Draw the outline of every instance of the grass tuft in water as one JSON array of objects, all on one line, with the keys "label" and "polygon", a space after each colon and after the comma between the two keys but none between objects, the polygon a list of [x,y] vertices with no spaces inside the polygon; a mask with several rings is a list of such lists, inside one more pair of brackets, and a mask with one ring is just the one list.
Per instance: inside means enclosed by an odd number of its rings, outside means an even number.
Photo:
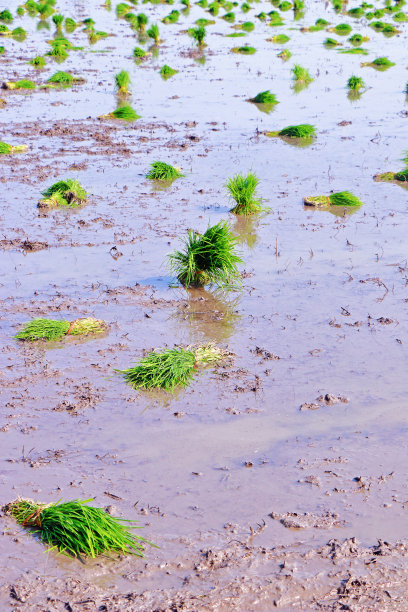
[{"label": "grass tuft in water", "polygon": [[365,84],[362,78],[353,75],[348,79],[347,84],[348,89],[353,91],[357,91],[365,87]]},{"label": "grass tuft in water", "polygon": [[150,28],[146,31],[147,36],[153,40],[155,45],[159,45],[161,41],[159,33],[159,29],[157,24],[152,24]]},{"label": "grass tuft in water", "polygon": [[135,47],[133,51],[133,56],[138,59],[144,58],[148,55],[146,51],[139,47]]},{"label": "grass tuft in water", "polygon": [[169,181],[174,180],[185,176],[181,173],[178,168],[172,166],[164,162],[159,161],[151,162],[151,168],[145,176],[151,180],[156,180]]},{"label": "grass tuft in water", "polygon": [[293,79],[297,82],[309,83],[313,81],[313,79],[307,69],[298,64],[295,64],[292,69]]},{"label": "grass tuft in water", "polygon": [[395,63],[391,62],[387,57],[380,57],[375,59],[371,62],[362,63],[361,66],[370,66],[375,68],[378,70],[385,70],[393,66],[395,66]]},{"label": "grass tuft in water", "polygon": [[111,113],[103,117],[119,119],[130,122],[139,119],[140,117],[134,109],[129,105],[120,106]]},{"label": "grass tuft in water", "polygon": [[6,89],[12,90],[27,89],[35,89],[36,85],[33,81],[25,79],[23,79],[18,81],[12,82],[7,82],[2,86]]},{"label": "grass tuft in water", "polygon": [[226,221],[220,221],[217,225],[208,227],[204,234],[200,234],[192,230],[188,231],[187,237],[182,240],[184,248],[169,255],[169,265],[171,270],[182,284],[187,287],[194,286],[203,286],[211,284],[223,289],[232,289],[241,286],[241,276],[236,265],[243,261],[236,251],[237,239],[231,234],[230,227]]},{"label": "grass tuft in water", "polygon": [[129,94],[129,86],[131,82],[130,76],[128,72],[124,70],[123,70],[116,74],[115,77],[115,84],[119,94]]},{"label": "grass tuft in water", "polygon": [[77,82],[83,82],[83,79],[79,77],[75,77],[69,73],[62,71],[58,71],[49,78],[46,82],[56,85],[59,85],[64,87],[68,87],[72,85]]},{"label": "grass tuft in water", "polygon": [[288,61],[292,55],[291,51],[288,49],[284,49],[276,56],[278,57],[285,61]]},{"label": "grass tuft in water", "polygon": [[256,191],[259,184],[259,179],[254,172],[250,172],[245,176],[238,174],[229,179],[226,186],[231,198],[235,200],[236,204],[231,210],[232,213],[239,215],[251,215],[262,211],[262,200],[257,196]]},{"label": "grass tuft in water", "polygon": [[172,393],[176,387],[187,387],[192,381],[199,367],[214,364],[224,358],[226,353],[212,343],[195,347],[167,349],[160,351],[153,351],[147,354],[136,366],[123,370],[114,370],[119,374],[121,374],[126,382],[135,389],[162,389],[168,392]]},{"label": "grass tuft in water", "polygon": [[197,45],[197,46],[201,47],[204,46],[204,40],[206,36],[206,31],[205,27],[201,26],[197,26],[199,27],[189,29],[188,32],[191,37],[196,41]]},{"label": "grass tuft in water", "polygon": [[134,521],[130,521],[111,516],[102,509],[87,505],[91,500],[75,500],[67,502],[46,504],[36,503],[30,500],[18,499],[4,507],[5,511],[13,516],[18,524],[30,529],[47,545],[61,553],[75,557],[83,555],[93,558],[101,554],[117,553],[122,554],[131,554],[143,557],[145,544],[152,544],[143,538],[132,533]]},{"label": "grass tuft in water", "polygon": [[318,207],[339,206],[348,207],[355,207],[360,206],[364,203],[362,201],[349,191],[344,191],[331,194],[327,196],[310,196],[304,198],[304,204],[306,205]]},{"label": "grass tuft in water", "polygon": [[243,46],[239,47],[236,47],[232,48],[231,52],[247,55],[251,55],[256,53],[256,49],[254,47],[248,46]]},{"label": "grass tuft in water", "polygon": [[173,76],[178,73],[178,69],[177,71],[166,64],[162,66],[162,67],[160,70],[160,75],[161,75],[163,79],[167,79]]},{"label": "grass tuft in water", "polygon": [[254,98],[250,99],[250,103],[251,102],[259,104],[269,104],[274,105],[279,103],[275,95],[268,90],[267,90],[257,94]]}]

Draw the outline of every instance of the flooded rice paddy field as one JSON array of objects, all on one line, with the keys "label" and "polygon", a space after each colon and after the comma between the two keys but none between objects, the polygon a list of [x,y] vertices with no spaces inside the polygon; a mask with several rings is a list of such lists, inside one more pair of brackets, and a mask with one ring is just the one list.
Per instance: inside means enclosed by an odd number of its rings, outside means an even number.
[{"label": "flooded rice paddy field", "polygon": [[[369,27],[369,21],[335,13],[331,5],[306,0],[304,15],[294,20],[293,11],[283,12],[284,26],[272,28],[254,16],[275,9],[269,2],[255,2],[246,14],[236,7],[236,23],[253,20],[256,29],[239,39],[225,36],[236,31],[218,15],[207,28],[206,47],[200,52],[185,31],[198,19],[212,16],[195,4],[172,26],[159,21],[179,5],[143,4],[132,8],[158,23],[163,43],[140,65],[131,56],[140,41],[127,22],[97,3],[57,1],[58,11],[79,21],[92,15],[97,28],[113,35],[90,46],[82,26],[67,36],[78,49],[60,66],[49,58],[45,70],[35,70],[26,62],[46,52],[55,28],[37,29],[38,18],[16,17],[13,23],[28,30],[24,43],[7,38],[0,61],[2,82],[28,77],[40,85],[59,68],[87,79],[69,90],[1,91],[6,104],[0,111],[1,141],[28,145],[27,153],[0,157],[1,336],[0,487],[2,505],[20,496],[47,502],[90,497],[117,515],[137,519],[145,536],[160,548],[147,548],[145,558],[100,559],[84,563],[50,552],[3,514],[0,518],[1,561],[0,608],[6,610],[403,610],[408,609],[406,517],[408,498],[406,478],[406,364],[408,335],[407,190],[397,184],[374,182],[375,173],[402,170],[407,141],[407,25],[395,24],[401,32],[389,38]],[[225,218],[231,223],[243,256],[243,291],[224,294],[207,288],[186,291],[170,276],[165,259],[190,227],[200,231]],[[189,388],[173,394],[136,392],[113,373],[138,361],[146,349],[213,341],[234,354],[226,365],[203,371]],[[101,337],[52,343],[19,343],[12,338],[23,323],[34,317],[73,319],[91,315],[109,322],[109,332]],[[232,216],[225,183],[233,174],[255,170],[268,212],[246,219]],[[44,213],[36,207],[41,191],[66,176],[78,179],[91,196],[83,208]],[[371,40],[362,44],[369,55],[348,55],[322,46],[327,35],[349,45],[346,38],[325,31],[301,32],[320,18],[335,24],[346,23]],[[97,118],[117,108],[113,77],[121,68],[131,72],[132,104],[142,118],[132,123]],[[303,206],[303,196],[350,190],[365,203],[359,210],[315,210]],[[315,124],[318,137],[306,148],[264,134],[299,123]],[[186,177],[162,188],[144,177],[155,159],[180,167]],[[290,69],[297,62],[309,69],[314,82],[296,94]],[[268,114],[246,100],[269,88],[280,103]],[[352,74],[363,77],[367,88],[357,100],[348,98],[346,84]],[[383,72],[359,64],[385,55],[397,65]],[[229,52],[241,43],[257,49],[251,57]],[[165,82],[158,72],[164,63],[180,71]],[[283,32],[291,38],[284,46],[265,40]],[[276,56],[285,46],[293,55],[286,63]],[[18,4],[10,0],[7,7],[15,14]]]}]

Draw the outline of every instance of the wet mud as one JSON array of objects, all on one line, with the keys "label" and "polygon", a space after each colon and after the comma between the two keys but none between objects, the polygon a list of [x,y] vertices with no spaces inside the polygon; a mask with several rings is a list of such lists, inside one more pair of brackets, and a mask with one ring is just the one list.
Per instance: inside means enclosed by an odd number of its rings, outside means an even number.
[{"label": "wet mud", "polygon": [[[407,200],[399,184],[374,182],[374,175],[399,166],[406,145],[406,25],[391,39],[317,1],[309,3],[303,19],[294,22],[292,11],[284,13],[292,59],[286,63],[276,56],[283,47],[266,41],[272,29],[255,18],[264,2],[238,17],[256,22],[255,30],[241,40],[258,50],[252,57],[230,53],[237,40],[224,37],[235,30],[221,18],[207,28],[206,48],[199,52],[184,31],[206,13],[195,5],[172,26],[159,23],[171,10],[166,4],[136,6],[159,24],[163,41],[158,54],[137,65],[131,56],[138,39],[126,22],[96,3],[86,10],[81,3],[57,2],[60,13],[80,19],[93,15],[99,29],[115,34],[90,48],[81,27],[68,37],[79,46],[60,67],[50,60],[43,71],[36,71],[26,62],[45,51],[50,33],[36,30],[37,19],[15,19],[29,32],[25,43],[7,39],[0,61],[2,81],[31,78],[39,84],[60,68],[82,76],[87,82],[67,90],[1,91],[0,128],[2,141],[28,145],[28,152],[0,157],[0,278],[0,506],[20,496],[44,501],[94,498],[95,504],[118,516],[137,519],[142,535],[159,547],[146,549],[146,557],[73,559],[50,552],[2,512],[0,516],[0,610],[100,611],[251,610],[400,611],[408,609],[406,516],[408,500],[406,473],[406,357],[408,334]],[[200,231],[224,218],[230,221],[244,259],[242,291],[225,294],[206,289],[184,290],[170,275],[165,259],[190,227]],[[135,392],[114,372],[138,361],[148,349],[214,341],[232,354],[227,362],[199,374],[190,387],[173,394]],[[24,322],[36,317],[74,319],[89,316],[107,321],[110,330],[99,337],[27,344],[12,339]],[[345,55],[322,47],[328,32],[300,32],[321,16],[333,23],[349,22],[355,31],[370,36],[368,61],[384,54],[397,64],[384,73],[360,67],[361,56]],[[233,173],[256,170],[268,212],[252,218],[234,218],[224,184]],[[36,208],[44,188],[64,177],[77,178],[89,193],[89,203],[76,209],[48,211]],[[114,75],[123,68],[132,74],[132,105],[142,117],[133,123],[97,118],[115,109]],[[357,211],[305,209],[304,195],[352,190],[365,204]],[[297,122],[315,124],[318,136],[305,148],[264,134]],[[144,178],[151,162],[160,159],[181,168],[186,177],[161,187]],[[294,93],[290,70],[294,63],[305,64],[315,80],[305,89]],[[269,88],[280,102],[270,114],[262,112],[247,99]],[[346,81],[352,73],[362,74],[368,87],[358,100],[347,99]],[[158,74],[163,62],[180,71],[166,82]]]}]

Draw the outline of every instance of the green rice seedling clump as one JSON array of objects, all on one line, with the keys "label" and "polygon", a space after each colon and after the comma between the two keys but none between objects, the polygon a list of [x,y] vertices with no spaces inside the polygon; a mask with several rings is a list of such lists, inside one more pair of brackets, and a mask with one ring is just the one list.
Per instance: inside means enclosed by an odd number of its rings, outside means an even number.
[{"label": "green rice seedling clump", "polygon": [[220,8],[220,4],[217,2],[210,2],[212,3],[208,4],[208,11],[211,15],[216,16],[218,15]]},{"label": "green rice seedling clump", "polygon": [[52,16],[52,20],[55,25],[57,29],[57,31],[61,31],[64,20],[64,16],[60,14],[57,14]]},{"label": "green rice seedling clump", "polygon": [[74,19],[68,17],[68,18],[65,19],[65,24],[64,22],[65,29],[67,33],[71,33],[77,28],[77,24]]},{"label": "green rice seedling clump", "polygon": [[2,21],[6,23],[10,23],[13,21],[13,17],[11,13],[8,9],[3,9],[5,10],[0,11],[0,21]]},{"label": "green rice seedling clump", "polygon": [[348,79],[347,84],[348,89],[355,91],[359,90],[365,87],[365,84],[362,78],[354,75]]},{"label": "green rice seedling clump", "polygon": [[375,59],[371,62],[360,64],[363,66],[370,66],[375,68],[378,70],[386,70],[391,67],[395,65],[396,64],[392,62],[386,57],[380,57]]},{"label": "green rice seedling clump", "polygon": [[170,269],[184,286],[201,286],[212,284],[220,288],[227,289],[235,288],[241,285],[241,277],[237,267],[243,261],[236,251],[237,240],[232,234],[228,223],[221,220],[218,224],[208,227],[204,234],[200,234],[194,231],[190,230],[183,242],[184,247],[182,251],[176,251],[169,256]]},{"label": "green rice seedling clump", "polygon": [[254,30],[255,26],[253,22],[247,21],[249,22],[245,22],[240,25],[240,29],[246,32],[250,32]]},{"label": "green rice seedling clump", "polygon": [[248,3],[244,2],[241,6],[241,11],[245,13],[250,11],[251,10],[251,6]]},{"label": "green rice seedling clump", "polygon": [[161,180],[168,181],[183,177],[185,176],[181,173],[178,168],[164,162],[159,161],[151,162],[151,167],[149,171],[146,175],[146,178],[153,180]]},{"label": "green rice seedling clump", "polygon": [[28,149],[28,145],[16,145],[14,146],[0,141],[0,154],[5,154],[20,153],[25,151]]},{"label": "green rice seedling clump", "polygon": [[27,62],[35,68],[39,69],[43,68],[46,64],[46,62],[45,58],[41,56],[36,56],[38,57],[34,57],[31,61]]},{"label": "green rice seedling clump", "polygon": [[147,53],[146,51],[139,47],[135,47],[133,51],[133,56],[138,59],[146,57]]},{"label": "green rice seedling clump", "polygon": [[11,30],[5,25],[4,24],[0,24],[0,35],[7,36],[11,34]]},{"label": "green rice seedling clump", "polygon": [[75,500],[67,502],[46,504],[35,503],[29,500],[18,499],[6,507],[6,511],[14,517],[18,524],[31,529],[38,535],[41,541],[50,546],[52,550],[76,557],[83,555],[93,558],[101,554],[117,553],[122,554],[132,554],[143,558],[144,544],[151,544],[143,538],[133,534],[130,527],[134,522],[111,516],[101,508],[87,505],[93,500]]},{"label": "green rice seedling clump", "polygon": [[355,196],[355,195],[348,191],[344,191],[331,194],[327,196],[309,196],[304,198],[304,204],[306,205],[320,207],[336,206],[353,207],[357,207],[363,204],[360,199]]},{"label": "green rice seedling clump", "polygon": [[188,32],[191,37],[196,41],[197,45],[197,46],[202,47],[204,44],[204,40],[206,36],[206,31],[205,27],[199,26],[196,28],[190,28]]},{"label": "green rice seedling clump", "polygon": [[178,73],[178,71],[165,64],[162,67],[160,70],[160,74],[162,77],[162,78],[166,79],[171,77]]},{"label": "green rice seedling clump", "polygon": [[222,16],[223,17],[221,18],[230,23],[233,23],[235,20],[235,13],[231,11],[229,12]]},{"label": "green rice seedling clump", "polygon": [[307,69],[298,64],[296,64],[292,69],[293,79],[297,82],[309,83],[313,81],[313,79]]},{"label": "green rice seedling clump", "polygon": [[395,179],[398,181],[408,182],[408,168],[405,169],[395,174]]},{"label": "green rice seedling clump", "polygon": [[[41,193],[46,200],[55,196],[57,196],[57,202],[60,201],[63,206],[62,197],[68,206],[79,206],[87,201],[87,193],[77,180],[73,179],[65,179],[67,180],[62,180],[55,183]],[[40,199],[39,206],[44,205],[46,206],[52,204]]]},{"label": "green rice seedling clump", "polygon": [[178,19],[179,19],[180,13],[178,10],[172,10],[169,15],[168,15],[162,19],[162,22],[165,24],[170,24],[177,23]]},{"label": "green rice seedling clump", "polygon": [[110,114],[115,118],[127,121],[133,121],[139,119],[140,117],[134,109],[129,105],[120,106],[114,111]]},{"label": "green rice seedling clump", "polygon": [[21,6],[17,8],[16,12],[18,16],[23,16],[25,13],[25,11],[23,7]]},{"label": "green rice seedling clump", "polygon": [[352,30],[352,28],[349,24],[341,23],[343,24],[339,24],[330,30],[331,31],[335,32],[337,35],[344,36],[348,35]]},{"label": "green rice seedling clump", "polygon": [[273,94],[268,90],[267,90],[257,94],[254,98],[250,99],[251,102],[259,104],[277,104],[279,103],[277,99],[276,98],[275,94]]},{"label": "green rice seedling clump", "polygon": [[116,15],[120,18],[125,16],[128,12],[132,10],[132,7],[129,5],[125,3],[119,3],[116,7]]},{"label": "green rice seedling clump", "polygon": [[259,179],[254,172],[250,172],[245,176],[238,174],[229,179],[226,186],[232,199],[236,202],[235,206],[231,209],[231,212],[238,215],[251,215],[262,211],[262,200],[257,196],[256,191],[259,184]]},{"label": "green rice seedling clump", "polygon": [[4,46],[0,46],[0,55],[4,54],[5,52],[5,48]]},{"label": "green rice seedling clump", "polygon": [[70,86],[72,85],[74,81],[74,77],[70,74],[66,72],[62,71],[58,71],[48,79],[47,80],[46,82],[63,86]]},{"label": "green rice seedling clump", "polygon": [[26,323],[23,329],[15,335],[15,339],[21,340],[34,341],[39,340],[54,341],[59,340],[66,336],[70,325],[69,321],[52,320],[39,318]]},{"label": "green rice seedling clump", "polygon": [[279,34],[281,35],[277,35],[272,38],[272,42],[276,43],[277,44],[284,44],[290,40],[290,37],[284,34]]},{"label": "green rice seedling clump", "polygon": [[12,82],[6,82],[5,86],[6,86],[7,89],[12,89],[10,90],[17,89],[35,89],[36,85],[33,81],[25,79],[23,79],[18,81]]},{"label": "green rice seedling clump", "polygon": [[308,124],[301,124],[299,125],[289,126],[283,129],[278,132],[271,132],[270,135],[276,135],[291,138],[311,138],[316,136],[315,126]]},{"label": "green rice seedling clump", "polygon": [[200,27],[204,27],[204,28],[210,25],[214,25],[216,21],[203,18],[202,18],[195,20],[195,25],[199,26]]},{"label": "green rice seedling clump", "polygon": [[142,33],[145,32],[145,26],[147,25],[148,21],[148,17],[143,13],[139,13],[137,16],[137,26],[138,30]]},{"label": "green rice seedling clump", "polygon": [[25,40],[27,36],[27,33],[23,28],[19,27],[12,30],[12,34],[11,32],[13,38],[21,42]]},{"label": "green rice seedling clump", "polygon": [[358,33],[357,33],[348,38],[348,42],[355,46],[360,46],[363,42],[367,42],[369,40],[368,37],[365,37]]},{"label": "green rice seedling clump", "polygon": [[322,43],[327,47],[335,47],[341,44],[336,40],[332,38],[326,38],[324,42]]},{"label": "green rice seedling clump", "polygon": [[280,11],[285,12],[291,9],[293,6],[290,1],[285,0],[284,1],[280,3],[278,8],[279,8]]},{"label": "green rice seedling clump", "polygon": [[198,367],[213,364],[225,357],[225,352],[220,349],[213,344],[208,344],[194,347],[167,349],[160,351],[153,351],[147,354],[136,366],[123,370],[114,370],[119,374],[121,374],[126,382],[135,389],[162,389],[168,392],[172,393],[176,387],[186,387],[191,383],[197,372]]},{"label": "green rice seedling clump", "polygon": [[348,15],[355,18],[361,18],[364,14],[364,9],[361,7],[355,7],[357,8],[353,8],[347,11]]},{"label": "green rice seedling clump", "polygon": [[152,24],[152,26],[148,29],[146,33],[149,38],[153,39],[155,45],[159,45],[161,41],[160,38],[158,25],[156,24]]},{"label": "green rice seedling clump", "polygon": [[231,50],[233,51],[231,52],[247,55],[251,55],[256,53],[256,49],[253,47],[245,45],[246,46],[236,47]]},{"label": "green rice seedling clump", "polygon": [[284,49],[276,56],[278,57],[285,61],[288,61],[292,55],[291,51],[288,49]]},{"label": "green rice seedling clump", "polygon": [[340,53],[347,54],[366,55],[368,55],[368,50],[358,47],[359,48],[355,48],[340,50]]},{"label": "green rice seedling clump", "polygon": [[115,76],[115,84],[119,94],[129,94],[129,88],[131,81],[130,76],[128,72],[124,70],[122,70],[117,74]]}]

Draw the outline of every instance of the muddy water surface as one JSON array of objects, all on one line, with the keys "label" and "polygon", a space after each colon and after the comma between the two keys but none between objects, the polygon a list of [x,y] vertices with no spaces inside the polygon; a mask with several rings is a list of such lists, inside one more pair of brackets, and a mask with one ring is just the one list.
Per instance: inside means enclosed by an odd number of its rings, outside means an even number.
[{"label": "muddy water surface", "polygon": [[[406,466],[407,220],[407,191],[397,185],[373,182],[374,173],[403,168],[401,158],[406,146],[406,28],[389,40],[360,21],[336,14],[319,2],[309,2],[303,19],[294,22],[292,12],[284,13],[286,27],[276,29],[257,21],[255,14],[272,6],[259,3],[246,15],[235,9],[240,21],[256,21],[256,29],[244,38],[225,38],[233,29],[219,17],[207,30],[207,47],[200,55],[184,31],[206,13],[196,5],[173,26],[159,25],[164,42],[156,56],[137,66],[130,56],[138,41],[127,23],[94,2],[86,13],[81,3],[57,3],[61,13],[80,19],[93,15],[97,28],[115,34],[91,47],[80,27],[69,38],[84,51],[72,51],[60,68],[50,60],[44,71],[35,71],[26,61],[48,50],[47,40],[54,31],[36,30],[37,19],[16,18],[29,34],[24,44],[6,39],[6,54],[0,58],[2,81],[26,77],[42,83],[59,68],[83,76],[87,83],[63,91],[2,92],[7,104],[0,112],[1,141],[30,145],[27,154],[1,157],[1,331],[0,491],[3,504],[19,495],[44,501],[94,497],[95,504],[125,517],[137,519],[145,536],[160,547],[146,550],[146,559],[97,560],[85,563],[43,552],[43,546],[20,530],[9,517],[0,516],[1,562],[0,602],[3,609],[98,610],[213,610],[331,609],[351,601],[365,610],[406,610]],[[166,266],[166,257],[189,227],[199,230],[227,218],[239,238],[243,259],[244,291],[226,295],[177,287]],[[113,373],[139,360],[145,349],[213,340],[234,354],[229,364],[202,373],[188,390],[169,395],[136,393]],[[89,315],[104,319],[111,325],[106,337],[49,344],[22,345],[12,339],[22,323],[37,316],[71,319]],[[240,220],[232,216],[224,182],[235,172],[254,169],[260,178],[260,193],[270,210],[257,218]],[[299,28],[321,17],[333,23],[350,22],[354,31],[370,36],[368,56],[346,55],[322,47],[328,32],[302,33]],[[81,209],[40,214],[36,206],[41,190],[65,176],[76,176],[90,193],[90,203]],[[132,105],[143,117],[132,125],[96,118],[116,108],[113,77],[122,68],[132,73]],[[308,210],[301,203],[305,195],[351,190],[366,204],[356,212]],[[318,138],[305,149],[263,134],[296,123],[314,123]],[[151,162],[159,159],[181,167],[186,177],[162,189],[143,178]],[[306,90],[294,94],[290,70],[296,62],[307,66],[315,79]],[[269,88],[281,103],[268,115],[246,100]],[[348,100],[346,82],[351,74],[362,75],[368,88],[356,102]],[[285,31],[293,57],[286,63],[276,56],[282,47],[265,39]],[[385,54],[397,65],[382,73],[359,64]],[[151,22],[162,19],[174,6],[142,5]],[[257,47],[254,56],[241,56],[228,51],[241,43]],[[164,82],[157,71],[165,62],[180,72]]]}]

